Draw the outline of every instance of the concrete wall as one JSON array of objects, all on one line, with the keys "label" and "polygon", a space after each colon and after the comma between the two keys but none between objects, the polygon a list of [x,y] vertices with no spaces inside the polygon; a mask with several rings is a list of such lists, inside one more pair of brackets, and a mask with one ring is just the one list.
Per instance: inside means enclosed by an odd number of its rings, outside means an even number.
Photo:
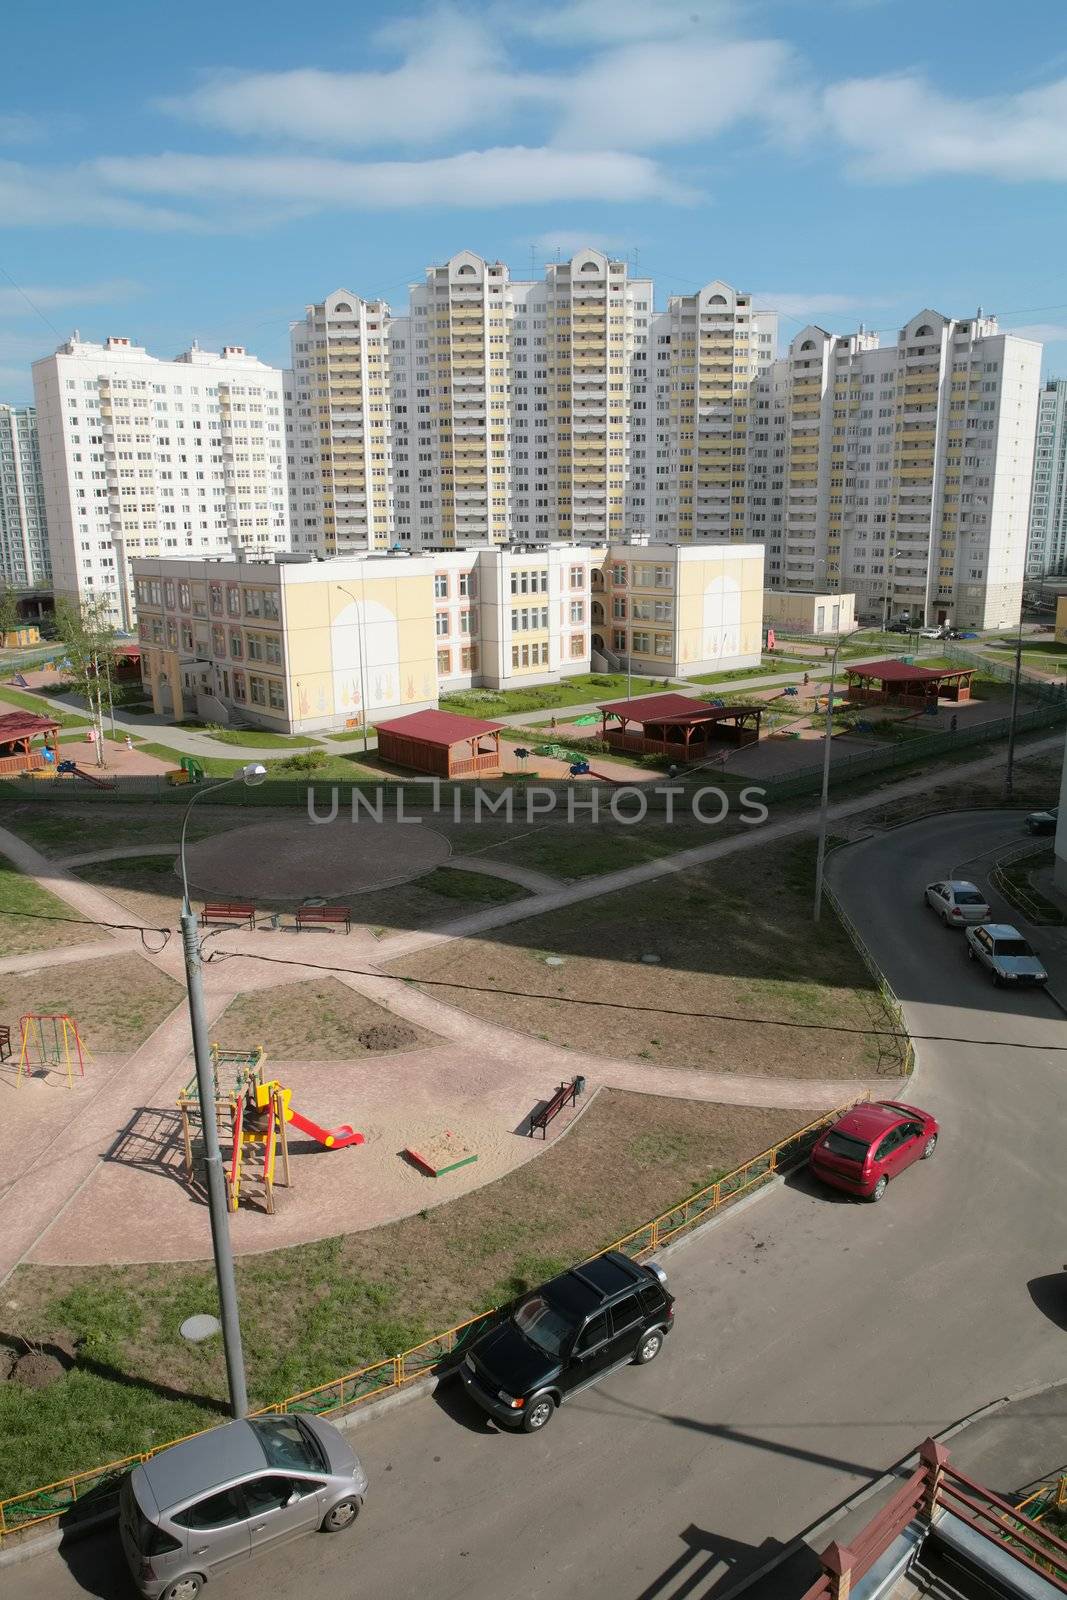
[{"label": "concrete wall", "polygon": [[[845,633],[853,631],[857,625],[855,614],[855,594],[811,593],[796,591],[768,589],[764,592],[763,619],[765,625],[796,633],[832,634],[838,631]],[[834,606],[839,608],[837,625],[834,620]]]}]

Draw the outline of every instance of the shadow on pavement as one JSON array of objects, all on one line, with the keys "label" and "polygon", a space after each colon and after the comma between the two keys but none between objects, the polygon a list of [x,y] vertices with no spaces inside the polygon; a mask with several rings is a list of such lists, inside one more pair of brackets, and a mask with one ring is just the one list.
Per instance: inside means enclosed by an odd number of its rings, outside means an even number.
[{"label": "shadow on pavement", "polygon": [[1026,1285],[1034,1305],[1041,1313],[1062,1330],[1067,1331],[1067,1267],[1063,1270],[1031,1279]]},{"label": "shadow on pavement", "polygon": [[[759,1547],[690,1525],[679,1534],[684,1549],[672,1563],[636,1596],[634,1600],[716,1600],[723,1600],[744,1577],[779,1556],[785,1548],[778,1540],[769,1537]],[[807,1560],[802,1570],[806,1575],[812,1558],[810,1552],[803,1551]],[[786,1568],[777,1567],[774,1576],[780,1583]]]},{"label": "shadow on pavement", "polygon": [[477,1434],[489,1435],[508,1431],[497,1428],[487,1415],[468,1395],[457,1375],[450,1374],[440,1380],[433,1392],[433,1400],[449,1419]]},{"label": "shadow on pavement", "polygon": [[133,1600],[137,1592],[130,1576],[121,1545],[117,1521],[89,1536],[74,1536],[64,1539],[59,1548],[58,1554],[81,1591],[100,1600]]}]

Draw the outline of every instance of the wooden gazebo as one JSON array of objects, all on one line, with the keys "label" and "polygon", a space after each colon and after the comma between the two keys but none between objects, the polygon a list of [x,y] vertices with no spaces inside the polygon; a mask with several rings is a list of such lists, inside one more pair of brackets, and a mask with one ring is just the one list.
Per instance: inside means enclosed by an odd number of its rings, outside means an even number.
[{"label": "wooden gazebo", "polygon": [[661,754],[680,762],[689,762],[705,756],[712,741],[718,739],[745,744],[758,742],[763,706],[702,702],[678,693],[663,693],[599,706],[602,720],[602,737],[613,749],[640,754]]},{"label": "wooden gazebo", "polygon": [[853,702],[918,707],[943,699],[954,702],[969,702],[974,668],[925,668],[895,659],[888,659],[878,662],[846,667],[849,697]]},{"label": "wooden gazebo", "polygon": [[[13,711],[0,716],[0,776],[15,776],[49,767],[57,771],[60,758],[59,749],[59,722],[50,717],[24,711]],[[44,738],[44,746],[32,750],[32,741],[39,736]],[[45,749],[51,751],[50,755],[43,754]]]},{"label": "wooden gazebo", "polygon": [[378,740],[378,754],[384,761],[444,778],[474,776],[499,776],[502,772],[499,745],[501,724],[437,710],[424,710],[375,724]]}]

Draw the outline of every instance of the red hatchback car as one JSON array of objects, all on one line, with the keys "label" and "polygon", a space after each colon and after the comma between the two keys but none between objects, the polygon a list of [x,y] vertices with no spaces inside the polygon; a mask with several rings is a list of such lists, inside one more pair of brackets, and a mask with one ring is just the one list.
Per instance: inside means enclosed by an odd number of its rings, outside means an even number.
[{"label": "red hatchback car", "polygon": [[811,1170],[825,1183],[872,1202],[882,1199],[890,1180],[916,1161],[934,1155],[940,1129],[934,1116],[904,1102],[880,1101],[855,1105],[820,1137],[810,1155]]}]

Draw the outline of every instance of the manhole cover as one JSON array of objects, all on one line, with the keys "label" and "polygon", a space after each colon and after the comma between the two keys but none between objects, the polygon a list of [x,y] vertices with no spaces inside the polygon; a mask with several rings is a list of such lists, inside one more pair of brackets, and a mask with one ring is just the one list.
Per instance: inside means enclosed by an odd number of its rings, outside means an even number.
[{"label": "manhole cover", "polygon": [[185,1319],[180,1326],[180,1335],[190,1342],[201,1342],[213,1336],[221,1331],[221,1324],[215,1316],[208,1314],[196,1314]]},{"label": "manhole cover", "polygon": [[554,967],[558,967],[563,965],[565,961],[565,958],[558,956],[549,956],[545,958],[545,964]]},{"label": "manhole cover", "polygon": [[660,964],[661,958],[658,954],[652,953],[646,953],[641,956],[641,962],[644,964]]}]

